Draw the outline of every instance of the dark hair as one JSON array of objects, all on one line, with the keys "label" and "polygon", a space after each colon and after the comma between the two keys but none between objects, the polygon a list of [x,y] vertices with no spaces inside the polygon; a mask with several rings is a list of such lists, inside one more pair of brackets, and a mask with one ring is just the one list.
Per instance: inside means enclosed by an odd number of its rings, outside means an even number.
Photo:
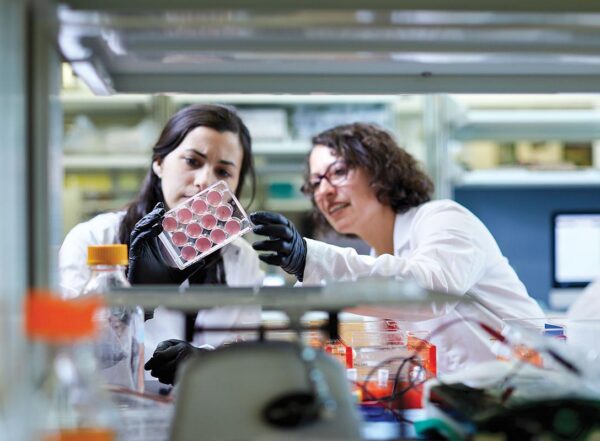
[{"label": "dark hair", "polygon": [[[430,200],[434,189],[433,182],[421,169],[416,160],[407,152],[397,144],[389,133],[375,125],[362,123],[354,123],[346,125],[341,125],[325,131],[312,138],[312,148],[318,145],[327,146],[335,152],[335,156],[343,159],[350,168],[360,168],[366,171],[370,179],[370,185],[374,190],[377,198],[381,203],[391,206],[395,213],[402,213],[413,207],[420,205]],[[330,228],[325,218],[316,207],[314,197],[310,197],[313,204],[313,217],[318,227],[324,230]],[[306,186],[309,182],[310,169],[309,165],[310,151],[307,157],[304,178]]]},{"label": "dark hair", "polygon": [[[254,197],[256,180],[251,149],[251,139],[249,131],[233,107],[220,105],[192,105],[183,108],[176,112],[167,122],[153,148],[152,162],[163,159],[180,145],[189,132],[198,127],[206,127],[211,128],[221,133],[230,132],[237,134],[243,150],[243,157],[240,172],[238,185],[234,194],[239,198],[248,172],[251,180],[251,201]],[[141,189],[136,198],[129,204],[119,230],[119,237],[120,243],[129,244],[131,232],[138,221],[153,209],[158,202],[165,202],[161,187],[161,181],[151,168],[144,179]]]}]

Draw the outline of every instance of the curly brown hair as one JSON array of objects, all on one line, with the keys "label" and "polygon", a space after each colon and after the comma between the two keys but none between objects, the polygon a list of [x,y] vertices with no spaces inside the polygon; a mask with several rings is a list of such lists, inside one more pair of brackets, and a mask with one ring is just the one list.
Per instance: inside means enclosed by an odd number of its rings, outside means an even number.
[{"label": "curly brown hair", "polygon": [[[366,171],[377,198],[381,203],[391,206],[395,213],[403,213],[430,200],[434,189],[434,185],[430,178],[422,171],[418,163],[411,155],[398,145],[390,134],[384,130],[372,124],[360,123],[355,123],[333,127],[311,138],[313,148],[319,145],[329,147],[335,152],[335,156],[343,160],[351,168],[360,168]],[[313,217],[318,227],[325,230],[330,228],[325,218],[317,208],[312,195]],[[310,173],[309,160],[312,150],[307,154],[304,178],[305,186],[308,186]]]}]

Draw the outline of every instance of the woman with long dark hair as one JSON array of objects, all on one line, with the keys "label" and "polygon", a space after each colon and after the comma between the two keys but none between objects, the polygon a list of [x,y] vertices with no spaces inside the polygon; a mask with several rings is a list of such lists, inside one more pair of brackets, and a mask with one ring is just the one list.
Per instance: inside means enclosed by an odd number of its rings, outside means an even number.
[{"label": "woman with long dark hair", "polygon": [[502,329],[502,319],[543,317],[543,312],[527,291],[483,223],[464,207],[451,200],[431,200],[433,184],[414,158],[397,144],[388,132],[370,124],[355,123],[336,127],[314,136],[308,158],[303,191],[312,200],[317,225],[344,234],[358,236],[373,248],[370,255],[359,255],[353,248],[343,248],[301,237],[292,223],[280,214],[267,212],[252,213],[251,219],[256,226],[254,232],[269,238],[253,243],[256,250],[270,252],[259,256],[264,262],[280,266],[305,284],[322,284],[329,280],[351,280],[367,276],[391,277],[413,281],[426,289],[468,298],[465,302],[450,302],[445,309],[437,305],[419,311],[421,316],[416,317],[399,308],[365,308],[353,311],[362,314],[402,320],[404,329],[429,332],[444,329],[431,338],[438,348],[438,367],[443,371],[453,371],[472,363],[495,359],[489,337],[476,321],[498,329]]},{"label": "woman with long dark hair", "polygon": [[[251,180],[253,195],[255,179],[249,130],[231,107],[216,105],[193,105],[179,110],[169,119],[153,149],[151,164],[138,196],[122,211],[101,214],[73,228],[66,237],[59,254],[61,286],[64,292],[77,295],[90,275],[86,262],[87,246],[92,245],[123,243],[129,246],[128,280],[133,284],[226,284],[230,286],[260,286],[264,277],[256,254],[245,240],[237,239],[211,255],[183,270],[168,265],[163,257],[157,236],[161,231],[160,221],[166,210],[173,208],[219,180],[225,181],[238,198],[246,181]],[[179,313],[157,307],[151,319],[146,321],[145,332],[146,359],[157,349],[147,368],[163,382],[172,383],[177,362],[197,348],[181,340],[185,317]],[[229,326],[259,321],[259,309],[234,307],[199,311],[195,322],[200,325]],[[221,344],[228,336],[198,335],[193,342],[196,346]]]}]

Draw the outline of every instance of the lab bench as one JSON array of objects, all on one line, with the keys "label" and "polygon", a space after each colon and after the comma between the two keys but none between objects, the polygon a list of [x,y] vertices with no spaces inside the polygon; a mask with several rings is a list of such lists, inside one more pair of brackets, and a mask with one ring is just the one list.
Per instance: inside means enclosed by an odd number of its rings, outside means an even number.
[{"label": "lab bench", "polygon": [[[432,302],[445,303],[452,300],[448,296],[424,290],[414,284],[390,279],[365,281],[332,283],[326,286],[310,288],[274,287],[224,289],[219,286],[203,286],[201,291],[172,292],[172,288],[152,287],[137,287],[112,293],[108,300],[113,304],[122,305],[139,304],[146,308],[163,307],[190,312],[209,307],[233,305],[257,305],[268,311],[284,311],[289,319],[288,328],[296,333],[307,326],[301,319],[307,311],[324,311],[330,322],[321,327],[328,332],[337,333],[337,313],[351,306],[370,304],[403,304],[406,308]],[[263,342],[247,342],[246,346],[239,344],[217,350],[214,356],[239,351],[240,360],[263,359],[271,357],[267,367],[256,369],[248,368],[241,379],[246,383],[256,384],[243,393],[218,393],[218,386],[215,390],[227,406],[238,397],[241,403],[241,410],[232,409],[232,419],[239,420],[249,413],[255,414],[262,406],[254,402],[255,393],[258,402],[268,399],[272,380],[266,378],[266,370],[270,369],[271,374],[284,372],[285,379],[279,379],[283,389],[306,387],[306,373],[310,371],[302,355],[298,357],[298,348],[304,347],[296,343],[267,341]],[[175,388],[177,398],[186,405],[165,402],[164,395],[157,394],[159,387],[158,383],[146,382],[146,397],[137,397],[133,395],[117,394],[121,411],[126,427],[127,441],[168,441],[170,422],[176,417],[175,408],[181,409],[193,407],[194,411],[200,412],[200,404],[192,401],[194,394],[184,394],[186,390],[199,390],[191,387],[188,378],[191,364],[199,360],[195,360],[185,366],[179,383]],[[360,427],[362,439],[373,440],[398,440],[414,436],[414,431],[407,425],[374,416],[368,407],[356,413],[350,409],[359,405],[352,405],[345,371],[337,360],[319,353],[316,357],[319,371],[324,372],[331,394],[337,400],[338,414],[332,421],[339,423],[350,422],[352,414],[360,414],[363,418]],[[230,370],[208,371],[231,379],[237,371],[235,367]],[[304,439],[311,439],[311,432],[299,431]],[[258,415],[252,417],[255,426],[261,426]],[[265,432],[274,440],[272,429],[266,428]],[[293,367],[289,372],[276,363]],[[408,409],[407,413],[418,413],[419,409]],[[258,328],[259,336],[267,330]],[[205,377],[215,378],[204,370]],[[294,433],[293,429],[286,432],[286,436]],[[195,332],[203,332],[207,329],[195,329]],[[205,402],[205,409],[213,407]],[[282,363],[281,354],[287,355]],[[243,397],[247,392],[252,398]],[[202,396],[214,396],[206,392]],[[203,429],[199,423],[198,432]],[[280,390],[272,395],[278,396]]]},{"label": "lab bench", "polygon": [[[175,410],[175,401],[169,401],[164,392],[173,389],[154,381],[146,381],[146,397],[135,396],[119,393],[113,393],[113,399],[118,403],[121,420],[123,427],[123,441],[170,441],[170,432]],[[363,418],[360,424],[361,438],[366,441],[398,441],[420,439],[425,439],[416,435],[413,427],[409,424],[391,420],[391,416],[385,417],[375,414],[367,409],[358,410]],[[408,409],[403,412],[403,417],[411,421],[417,420],[423,416],[423,409]],[[287,438],[290,433],[284,433],[281,438]],[[198,430],[200,434],[202,430],[200,426]]]}]

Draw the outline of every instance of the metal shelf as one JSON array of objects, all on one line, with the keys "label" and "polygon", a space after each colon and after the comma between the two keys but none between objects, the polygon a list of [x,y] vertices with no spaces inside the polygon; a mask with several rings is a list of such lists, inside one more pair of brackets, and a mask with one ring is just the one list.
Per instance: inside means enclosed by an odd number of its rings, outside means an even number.
[{"label": "metal shelf", "polygon": [[125,170],[130,169],[145,169],[149,167],[151,162],[150,154],[142,154],[137,152],[129,154],[121,154],[116,155],[108,152],[104,154],[66,154],[63,158],[63,165],[66,170],[92,170],[115,169]]},{"label": "metal shelf", "polygon": [[458,141],[485,140],[513,141],[518,140],[546,140],[587,141],[600,138],[600,112],[595,110],[525,110],[512,109],[508,110],[482,110],[468,111],[463,120],[458,122],[451,136]]},{"label": "metal shelf", "polygon": [[275,310],[293,313],[299,319],[304,311],[338,311],[360,305],[388,305],[402,307],[416,307],[415,312],[419,312],[419,306],[435,304],[445,308],[458,302],[470,300],[446,293],[439,293],[422,289],[413,282],[382,278],[365,278],[350,282],[332,282],[322,287],[258,287],[244,288],[224,287],[220,285],[204,285],[199,289],[193,286],[173,296],[174,288],[161,285],[136,286],[126,290],[114,291],[108,298],[112,305],[139,305],[150,308],[161,306],[182,311],[194,311],[209,307],[235,305],[260,305],[265,310]]},{"label": "metal shelf", "polygon": [[318,2],[226,1],[216,8],[208,3],[186,0],[166,2],[66,0],[58,15],[59,46],[64,58],[96,94],[159,92],[204,93],[349,93],[354,94],[468,92],[584,92],[598,89],[600,82],[598,66],[600,42],[598,23],[600,8],[598,2],[576,2],[523,0],[517,4],[513,2],[464,0],[459,2],[425,1],[393,2],[388,0],[340,2],[331,0]]},{"label": "metal shelf", "polygon": [[129,113],[133,112],[140,113],[148,113],[152,105],[152,95],[123,94],[107,97],[100,97],[82,93],[76,93],[72,94],[64,93],[60,97],[60,101],[65,114],[86,113]]},{"label": "metal shelf", "polygon": [[298,156],[298,155],[303,156],[307,154],[311,147],[310,140],[306,139],[307,140],[284,140],[278,141],[274,140],[264,141],[255,141],[253,144],[253,154],[271,155]]},{"label": "metal shelf", "polygon": [[320,104],[382,104],[393,105],[396,113],[403,115],[418,115],[422,110],[422,98],[415,95],[406,95],[388,94],[384,95],[330,94],[304,94],[300,95],[292,94],[175,94],[170,97],[175,105],[183,105],[195,103],[216,103],[260,105],[283,105]]},{"label": "metal shelf", "polygon": [[593,169],[566,171],[554,170],[538,170],[516,169],[504,169],[482,170],[467,172],[458,177],[454,181],[454,188],[477,187],[549,187],[580,186],[600,186],[600,170]]}]

